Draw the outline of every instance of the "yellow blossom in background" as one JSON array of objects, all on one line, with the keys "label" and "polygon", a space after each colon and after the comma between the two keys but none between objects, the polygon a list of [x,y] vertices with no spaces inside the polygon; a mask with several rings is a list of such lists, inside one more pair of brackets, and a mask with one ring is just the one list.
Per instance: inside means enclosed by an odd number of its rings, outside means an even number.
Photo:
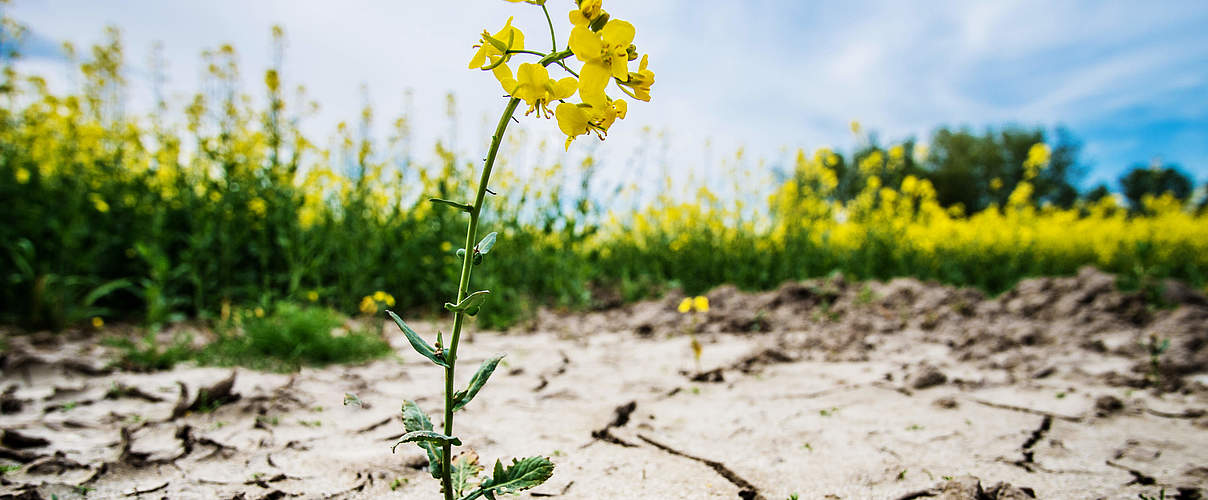
[{"label": "yellow blossom in background", "polygon": [[362,313],[367,314],[375,314],[378,309],[377,302],[370,296],[364,296],[359,305],[359,309]]},{"label": "yellow blossom in background", "polygon": [[21,167],[16,169],[14,173],[15,180],[20,184],[25,184],[29,181],[31,174],[29,170],[23,167]]},{"label": "yellow blossom in background", "polygon": [[258,306],[253,310],[255,317],[259,318],[263,318],[265,315],[265,310],[261,307]]},{"label": "yellow blossom in background", "polygon": [[319,298],[319,295],[317,291],[312,290],[307,292],[306,297],[308,301],[313,302],[317,302]]},{"label": "yellow blossom in background", "polygon": [[93,328],[98,329],[102,328],[105,324],[103,319],[99,316],[95,316],[91,318],[91,324]]},{"label": "yellow blossom in background", "polygon": [[257,197],[249,202],[248,207],[251,213],[258,217],[262,217],[266,214],[267,208],[267,203],[262,199]]},{"label": "yellow blossom in background", "polygon": [[709,311],[709,302],[706,296],[696,296],[694,297],[686,297],[682,299],[677,308],[677,312],[684,314],[688,313],[694,310],[701,313],[705,313]]},{"label": "yellow blossom in background", "polygon": [[451,242],[445,241],[441,243],[441,248],[443,252],[447,252],[451,251],[453,246]]},{"label": "yellow blossom in background", "polygon": [[97,212],[104,213],[108,212],[110,208],[108,203],[97,193],[90,193],[89,198]]},{"label": "yellow blossom in background", "polygon": [[394,297],[390,294],[383,291],[376,291],[372,296],[374,301],[384,304],[391,307],[395,305],[395,301]]}]

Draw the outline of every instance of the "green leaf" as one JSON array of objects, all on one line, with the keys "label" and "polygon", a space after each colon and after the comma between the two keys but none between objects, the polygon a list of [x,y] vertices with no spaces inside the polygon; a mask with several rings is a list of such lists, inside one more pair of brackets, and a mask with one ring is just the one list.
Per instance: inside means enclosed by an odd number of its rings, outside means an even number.
[{"label": "green leaf", "polygon": [[490,291],[483,290],[474,292],[467,296],[455,305],[451,303],[445,303],[444,307],[448,310],[454,312],[465,312],[468,316],[473,316],[477,314]]},{"label": "green leaf", "polygon": [[474,450],[468,450],[452,460],[451,467],[451,476],[454,493],[456,497],[461,497],[469,486],[470,480],[474,479],[484,469],[479,463],[479,456]]},{"label": "green leaf", "polygon": [[108,295],[113,292],[132,286],[132,282],[127,279],[117,279],[105,283],[93,289],[83,298],[82,303],[85,306],[90,306],[98,300]]},{"label": "green leaf", "polygon": [[[416,403],[410,400],[405,400],[402,407],[405,432],[428,431],[433,430],[433,425],[426,414],[420,409]],[[430,472],[434,478],[440,478],[443,455],[443,449],[428,441],[421,441],[416,444],[426,451],[429,461]]]},{"label": "green leaf", "polygon": [[467,212],[471,212],[473,208],[471,205],[467,204],[439,198],[430,198],[429,201],[433,203],[446,205]]},{"label": "green leaf", "polygon": [[403,332],[411,345],[416,351],[436,364],[443,367],[448,368],[448,363],[444,358],[443,354],[438,354],[433,347],[429,344],[413,330],[405,324],[401,318],[391,311],[387,310],[389,316]]},{"label": "green leaf", "polygon": [[500,361],[505,355],[499,354],[484,361],[469,382],[466,390],[456,392],[453,397],[453,411],[458,411],[468,404],[482,388],[490,377]]},{"label": "green leaf", "polygon": [[398,445],[409,442],[438,444],[442,446],[446,444],[457,446],[462,444],[460,439],[455,437],[449,436],[430,430],[418,430],[405,433],[402,437],[392,448],[392,453]]},{"label": "green leaf", "polygon": [[491,232],[482,239],[475,247],[478,253],[484,255],[488,254],[496,242],[497,236],[497,232]]},{"label": "green leaf", "polygon": [[485,493],[499,493],[503,494],[516,493],[540,485],[553,475],[554,464],[548,458],[539,456],[526,458],[519,460],[513,459],[513,463],[505,469],[497,459],[492,477],[483,482],[482,488]]}]

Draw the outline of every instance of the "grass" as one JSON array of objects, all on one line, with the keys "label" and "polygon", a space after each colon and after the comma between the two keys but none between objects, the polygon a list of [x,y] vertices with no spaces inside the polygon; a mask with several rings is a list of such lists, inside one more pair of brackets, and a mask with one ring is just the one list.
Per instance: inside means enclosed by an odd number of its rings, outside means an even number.
[{"label": "grass", "polygon": [[127,339],[110,339],[105,343],[120,349],[120,354],[114,364],[126,370],[149,371],[169,369],[179,362],[195,361],[202,365],[225,366],[242,366],[259,370],[284,372],[295,371],[303,366],[317,366],[339,363],[354,363],[379,358],[392,352],[389,344],[377,335],[365,331],[344,329],[345,319],[338,313],[327,308],[281,303],[271,313],[262,317],[253,313],[238,314],[220,326],[218,339],[203,347],[194,347],[189,336],[179,336],[167,345],[159,345],[152,332],[138,342]]}]

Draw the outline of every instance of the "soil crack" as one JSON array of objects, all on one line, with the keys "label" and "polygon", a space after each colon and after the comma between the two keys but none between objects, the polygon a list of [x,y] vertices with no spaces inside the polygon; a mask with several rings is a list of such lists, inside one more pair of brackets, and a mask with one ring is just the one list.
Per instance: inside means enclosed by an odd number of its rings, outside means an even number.
[{"label": "soil crack", "polygon": [[739,488],[739,497],[744,500],[766,500],[754,485],[737,474],[722,463],[717,461],[691,455],[654,440],[642,434],[638,434],[638,438],[668,453],[690,459],[707,465],[724,478]]}]

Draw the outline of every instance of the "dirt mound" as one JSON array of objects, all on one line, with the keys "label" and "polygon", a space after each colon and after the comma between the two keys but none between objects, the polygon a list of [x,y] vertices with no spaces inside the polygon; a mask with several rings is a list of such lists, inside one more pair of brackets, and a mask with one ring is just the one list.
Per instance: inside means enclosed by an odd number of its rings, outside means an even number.
[{"label": "dirt mound", "polygon": [[851,283],[842,276],[786,283],[773,291],[748,293],[726,284],[706,293],[711,306],[707,313],[680,314],[676,308],[685,295],[676,291],[659,300],[646,301],[582,315],[542,311],[527,328],[567,332],[628,331],[640,337],[674,337],[685,333],[739,335],[795,334],[792,346],[832,361],[867,361],[871,352],[908,341],[946,345],[960,360],[983,362],[986,366],[1032,374],[1052,369],[1052,354],[1076,357],[1078,352],[1107,352],[1136,359],[1128,370],[1117,370],[1108,376],[1117,384],[1144,387],[1152,369],[1145,345],[1150,336],[1171,341],[1158,366],[1168,390],[1188,387],[1185,377],[1208,372],[1208,303],[1200,292],[1177,282],[1166,283],[1164,298],[1174,307],[1163,309],[1147,304],[1142,293],[1119,291],[1114,276],[1086,266],[1076,276],[1030,278],[995,298],[976,290],[923,282],[913,278],[899,278],[886,282]]}]

